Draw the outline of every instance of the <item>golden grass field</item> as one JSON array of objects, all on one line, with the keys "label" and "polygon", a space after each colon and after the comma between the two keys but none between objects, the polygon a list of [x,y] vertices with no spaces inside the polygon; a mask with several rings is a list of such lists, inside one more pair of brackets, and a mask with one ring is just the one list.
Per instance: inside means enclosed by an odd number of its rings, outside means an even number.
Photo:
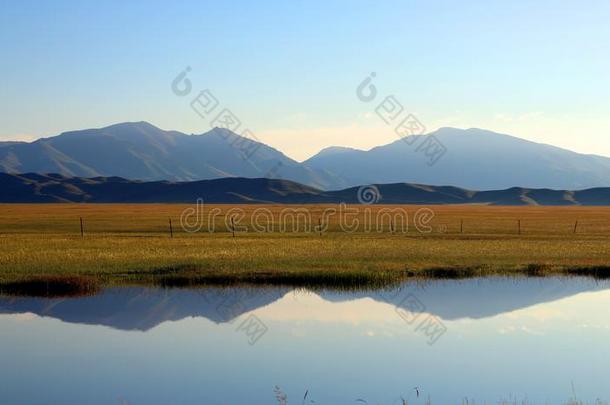
[{"label": "golden grass field", "polygon": [[[200,213],[205,223],[200,232],[186,233],[180,226],[181,212],[194,206],[173,204],[50,204],[46,205],[24,204],[20,205],[0,205],[0,284],[44,276],[88,276],[107,283],[130,282],[160,278],[177,283],[199,280],[243,279],[247,281],[314,277],[330,283],[343,277],[359,279],[435,269],[478,269],[483,272],[508,272],[528,268],[540,268],[554,270],[602,269],[610,266],[610,207],[504,207],[482,206],[426,206],[434,212],[433,218],[418,229],[415,224],[420,206],[349,206],[349,210],[357,210],[360,225],[355,232],[342,231],[338,214],[324,216],[324,211],[338,206],[223,205],[205,206]],[[391,220],[389,215],[383,216],[380,211],[399,208],[408,215],[408,231],[402,232],[399,219]],[[272,229],[256,233],[250,221],[256,211],[259,224],[265,224],[261,209],[270,214]],[[295,217],[280,215],[288,210],[306,211],[311,223],[308,230],[302,217],[297,227]],[[213,213],[214,232],[207,232],[207,218]],[[375,229],[375,218],[381,218],[382,229]],[[366,220],[374,226],[369,232],[363,227]],[[84,222],[84,238],[80,234],[80,217]],[[232,228],[249,227],[248,232],[238,229],[233,237]],[[173,223],[173,239],[169,232],[169,218]],[[328,227],[319,235],[318,223]],[[234,225],[230,226],[229,216],[234,217]]]}]

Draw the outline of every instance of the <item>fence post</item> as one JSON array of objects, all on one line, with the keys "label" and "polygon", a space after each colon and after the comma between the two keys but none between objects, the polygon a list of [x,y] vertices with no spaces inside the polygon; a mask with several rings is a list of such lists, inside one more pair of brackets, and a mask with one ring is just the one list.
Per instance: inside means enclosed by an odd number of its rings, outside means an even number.
[{"label": "fence post", "polygon": [[233,239],[235,236],[235,231],[234,222],[234,218],[232,215],[231,220],[231,228]]},{"label": "fence post", "polygon": [[578,220],[576,220],[574,227],[573,233],[576,234],[577,232]]},{"label": "fence post", "polygon": [[318,226],[319,236],[321,237],[322,235],[321,220],[322,219],[318,218]]},{"label": "fence post", "polygon": [[169,219],[169,226],[170,234],[170,238],[173,238],[173,230],[172,221],[170,217]]},{"label": "fence post", "polygon": [[520,236],[521,232],[521,221],[519,218],[518,223],[518,233]]},{"label": "fence post", "polygon": [[460,222],[460,233],[463,234],[463,219],[461,219]]},{"label": "fence post", "polygon": [[83,220],[81,216],[80,219],[80,229],[81,237],[84,237],[84,233]]}]

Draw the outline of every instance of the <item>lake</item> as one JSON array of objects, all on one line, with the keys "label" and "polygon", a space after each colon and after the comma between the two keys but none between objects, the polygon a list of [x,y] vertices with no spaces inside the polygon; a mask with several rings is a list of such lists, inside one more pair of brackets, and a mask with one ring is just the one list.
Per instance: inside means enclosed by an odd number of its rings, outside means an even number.
[{"label": "lake", "polygon": [[0,297],[0,403],[49,404],[311,404],[400,404],[403,398],[410,404],[437,404],[486,403],[565,403],[574,398],[593,404],[598,398],[610,400],[610,384],[606,384],[610,357],[610,282],[583,278],[489,278],[481,279],[410,282],[389,290],[352,292],[294,290],[290,288],[207,288],[203,289],[109,288],[94,296],[73,298]]}]

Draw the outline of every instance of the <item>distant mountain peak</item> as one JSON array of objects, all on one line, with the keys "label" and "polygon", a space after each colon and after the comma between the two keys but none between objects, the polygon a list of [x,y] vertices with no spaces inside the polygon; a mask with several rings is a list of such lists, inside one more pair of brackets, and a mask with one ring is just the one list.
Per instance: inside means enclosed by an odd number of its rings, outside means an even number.
[{"label": "distant mountain peak", "polygon": [[339,146],[332,146],[324,148],[317,153],[316,156],[329,156],[347,152],[358,151],[362,151],[359,149],[354,148]]},{"label": "distant mountain peak", "polygon": [[463,135],[475,134],[484,135],[490,135],[492,136],[497,135],[506,136],[510,136],[510,135],[499,133],[491,130],[474,127],[467,128],[445,127],[441,127],[425,135],[445,135],[449,136],[456,135],[456,136]]},{"label": "distant mountain peak", "polygon": [[118,130],[122,131],[137,130],[142,131],[146,131],[165,132],[165,131],[154,125],[146,121],[125,122],[117,123],[109,125],[103,127],[80,130],[70,131],[64,133],[87,133],[95,131],[109,132]]},{"label": "distant mountain peak", "polygon": [[117,128],[144,128],[148,129],[152,128],[157,130],[161,130],[161,129],[154,125],[146,121],[127,121],[129,122],[124,122],[110,125],[102,128],[102,129]]}]

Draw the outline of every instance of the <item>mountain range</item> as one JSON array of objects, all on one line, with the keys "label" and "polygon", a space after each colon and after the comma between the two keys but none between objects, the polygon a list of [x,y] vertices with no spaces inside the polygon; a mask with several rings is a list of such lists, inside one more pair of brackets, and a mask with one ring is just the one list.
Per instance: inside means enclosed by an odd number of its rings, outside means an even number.
[{"label": "mountain range", "polygon": [[[429,184],[437,186],[448,185],[469,189],[482,190],[504,189],[516,186],[526,188],[579,189],[610,186],[610,158],[583,154],[510,136],[479,129],[442,128],[430,134],[405,138],[367,151],[340,147],[329,147],[304,162],[297,162],[275,149],[253,139],[244,138],[226,129],[215,128],[203,134],[189,135],[176,131],[162,130],[146,122],[116,124],[103,128],[67,132],[32,142],[0,142],[0,173],[55,173],[72,177],[121,177],[126,179],[147,181],[168,180],[172,182],[206,180],[227,177],[286,179],[322,190],[336,190],[364,184],[407,183]],[[433,138],[447,151],[432,165],[421,145]]]},{"label": "mountain range", "polygon": [[333,204],[345,203],[349,204],[368,203],[391,204],[474,204],[497,205],[610,205],[610,188],[597,188],[574,191],[545,189],[534,189],[515,187],[503,190],[477,191],[449,186],[435,186],[407,183],[379,184],[354,187],[333,191],[326,191],[288,180],[259,178],[226,178],[188,182],[155,181],[151,182],[136,181],[117,177],[99,177],[91,178],[67,177],[57,174],[10,174],[0,173],[0,203],[53,203],[64,202],[115,203],[193,203],[200,198],[209,203],[233,203],[318,204],[322,203]]}]

